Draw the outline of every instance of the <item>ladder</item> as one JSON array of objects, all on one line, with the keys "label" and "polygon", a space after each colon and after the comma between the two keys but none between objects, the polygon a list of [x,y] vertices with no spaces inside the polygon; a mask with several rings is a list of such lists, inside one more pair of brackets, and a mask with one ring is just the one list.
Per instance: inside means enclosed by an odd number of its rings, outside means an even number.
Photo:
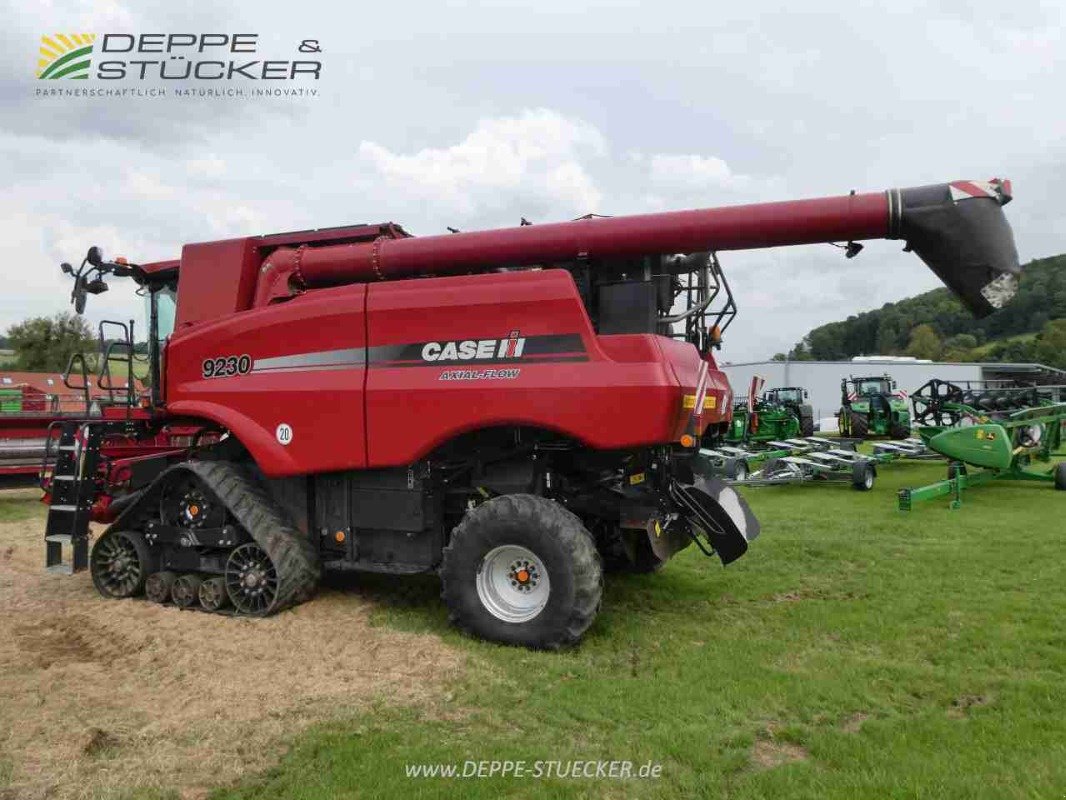
[{"label": "ladder", "polygon": [[[58,441],[50,428],[46,452],[46,464],[51,454],[52,442],[56,442],[52,472],[51,494],[45,532],[47,571],[63,574],[73,574],[88,567],[88,530],[90,513],[96,490],[94,479],[100,459],[100,447],[106,425],[80,420],[68,420],[52,424],[59,427]],[[64,548],[70,549],[70,560],[64,560]]]}]

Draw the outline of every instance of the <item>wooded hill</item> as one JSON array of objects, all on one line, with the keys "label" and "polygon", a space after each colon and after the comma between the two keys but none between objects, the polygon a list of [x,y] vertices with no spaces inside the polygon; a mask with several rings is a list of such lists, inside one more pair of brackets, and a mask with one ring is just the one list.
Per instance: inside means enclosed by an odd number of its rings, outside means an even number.
[{"label": "wooded hill", "polygon": [[[980,361],[1037,362],[1066,369],[1066,254],[1031,261],[1025,268],[1017,295],[1006,307],[981,320],[974,318],[944,287],[813,329],[787,355],[793,360],[844,360],[860,355],[905,355],[947,361]],[[783,360],[786,354],[780,353],[773,358]]]}]

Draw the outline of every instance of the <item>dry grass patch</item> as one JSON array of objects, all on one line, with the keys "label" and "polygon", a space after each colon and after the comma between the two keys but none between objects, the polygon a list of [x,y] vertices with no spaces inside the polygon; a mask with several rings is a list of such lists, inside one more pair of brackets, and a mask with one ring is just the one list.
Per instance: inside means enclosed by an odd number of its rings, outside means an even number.
[{"label": "dry grass patch", "polygon": [[43,572],[42,513],[27,520],[0,524],[0,760],[11,763],[9,782],[0,797],[104,798],[141,787],[166,787],[195,797],[201,786],[225,783],[275,763],[290,735],[314,722],[357,712],[376,702],[437,705],[446,684],[462,668],[462,658],[436,636],[395,632],[370,625],[373,601],[330,589],[311,602],[266,620],[240,619],[162,607],[139,600],[107,601],[96,594],[87,573],[69,578]]}]

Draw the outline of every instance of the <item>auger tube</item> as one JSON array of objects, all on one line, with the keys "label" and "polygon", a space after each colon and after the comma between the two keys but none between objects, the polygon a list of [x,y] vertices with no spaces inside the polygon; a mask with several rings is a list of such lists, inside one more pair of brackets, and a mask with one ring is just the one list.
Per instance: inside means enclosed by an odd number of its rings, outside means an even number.
[{"label": "auger tube", "polygon": [[967,181],[843,196],[616,217],[593,217],[567,222],[422,237],[379,238],[375,241],[301,248],[281,247],[268,256],[267,263],[309,288],[428,275],[474,273],[495,268],[553,264],[580,259],[605,259],[708,250],[724,251],[884,238],[904,240],[976,316],[984,316],[1003,305],[1014,293],[1020,268],[1011,230],[1001,209],[1011,198],[1009,180]]}]

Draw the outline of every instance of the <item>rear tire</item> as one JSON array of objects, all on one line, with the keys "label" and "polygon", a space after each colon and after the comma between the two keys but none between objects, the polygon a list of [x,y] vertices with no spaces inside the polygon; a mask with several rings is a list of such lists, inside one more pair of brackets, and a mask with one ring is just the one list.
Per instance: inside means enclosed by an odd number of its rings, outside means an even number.
[{"label": "rear tire", "polygon": [[726,478],[740,482],[745,481],[750,473],[748,463],[743,459],[731,459],[726,462],[725,469]]},{"label": "rear tire", "polygon": [[1054,483],[1056,490],[1066,490],[1066,462],[1061,462],[1055,467],[1054,477],[1055,481]]},{"label": "rear tire", "polygon": [[580,519],[557,503],[537,496],[517,494],[493,498],[469,512],[453,531],[441,564],[442,597],[449,611],[449,620],[467,633],[488,640],[538,649],[553,649],[577,643],[594,620],[602,598],[602,565],[593,538]]},{"label": "rear tire", "polygon": [[859,491],[869,491],[873,488],[875,481],[875,471],[873,465],[868,463],[860,462],[853,466],[852,486]]},{"label": "rear tire", "polygon": [[848,435],[855,438],[863,439],[867,438],[869,431],[869,420],[867,416],[859,412],[851,411],[849,414],[849,431]]},{"label": "rear tire", "polygon": [[850,412],[848,408],[842,407],[837,415],[838,431],[841,437],[846,437],[850,435]]}]

